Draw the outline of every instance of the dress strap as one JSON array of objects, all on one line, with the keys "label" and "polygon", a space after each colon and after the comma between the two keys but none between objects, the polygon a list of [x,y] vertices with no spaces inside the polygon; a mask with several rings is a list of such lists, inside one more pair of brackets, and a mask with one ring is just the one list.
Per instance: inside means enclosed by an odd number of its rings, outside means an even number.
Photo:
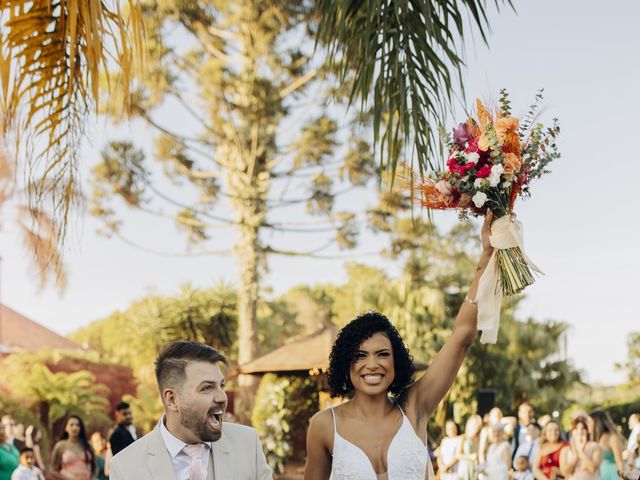
[{"label": "dress strap", "polygon": [[332,408],[331,406],[330,409],[332,415],[334,427],[334,433],[336,433],[337,432],[336,419],[333,406]]},{"label": "dress strap", "polygon": [[402,408],[399,403],[396,403],[396,404],[401,412],[403,417],[407,417],[406,416]]}]

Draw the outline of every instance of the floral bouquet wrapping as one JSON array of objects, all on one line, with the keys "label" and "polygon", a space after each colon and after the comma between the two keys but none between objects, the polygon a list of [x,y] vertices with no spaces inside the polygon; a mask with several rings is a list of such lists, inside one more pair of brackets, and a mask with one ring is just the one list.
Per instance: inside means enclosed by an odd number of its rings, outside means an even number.
[{"label": "floral bouquet wrapping", "polygon": [[507,92],[502,89],[499,108],[492,112],[478,99],[476,106],[476,118],[471,117],[465,122],[460,124],[446,140],[449,151],[445,169],[416,180],[416,173],[411,173],[411,187],[423,206],[432,209],[458,209],[462,218],[468,215],[483,216],[490,208],[496,220],[492,223],[490,241],[495,250],[480,281],[478,291],[478,329],[482,330],[481,343],[496,343],[502,296],[516,294],[534,282],[534,273],[542,273],[524,253],[522,226],[515,218],[513,207],[518,196],[528,196],[530,182],[548,172],[547,165],[560,156],[556,144],[559,127],[556,119],[549,129],[535,121],[542,96],[540,91],[523,122],[512,116]]}]

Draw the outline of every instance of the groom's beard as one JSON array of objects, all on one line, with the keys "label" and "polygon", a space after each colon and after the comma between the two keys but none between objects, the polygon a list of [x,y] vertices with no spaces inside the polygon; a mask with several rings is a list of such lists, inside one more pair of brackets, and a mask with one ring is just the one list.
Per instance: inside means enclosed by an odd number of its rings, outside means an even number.
[{"label": "groom's beard", "polygon": [[208,422],[208,416],[213,414],[219,407],[214,407],[203,413],[200,412],[195,409],[185,406],[180,411],[180,423],[192,432],[203,442],[213,442],[219,440],[221,437],[222,420],[220,420],[220,429],[216,430],[212,429]]}]

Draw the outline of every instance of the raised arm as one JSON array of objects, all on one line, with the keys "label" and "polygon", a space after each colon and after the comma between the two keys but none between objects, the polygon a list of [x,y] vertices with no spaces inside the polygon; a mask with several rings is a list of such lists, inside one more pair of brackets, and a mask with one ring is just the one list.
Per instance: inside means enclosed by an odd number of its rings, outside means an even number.
[{"label": "raised arm", "polygon": [[488,263],[493,251],[489,241],[492,213],[487,213],[481,231],[483,251],[478,266],[464,301],[456,317],[453,330],[448,340],[436,356],[424,375],[415,383],[411,386],[408,395],[408,405],[415,406],[416,418],[428,417],[435,409],[453,383],[468,349],[472,344],[475,338],[477,330],[477,309],[476,296],[479,281]]}]

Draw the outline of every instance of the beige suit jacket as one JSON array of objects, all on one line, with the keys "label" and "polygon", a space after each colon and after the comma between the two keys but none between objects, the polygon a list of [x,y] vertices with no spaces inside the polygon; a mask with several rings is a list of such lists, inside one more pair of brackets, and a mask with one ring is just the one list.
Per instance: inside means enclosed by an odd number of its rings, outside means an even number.
[{"label": "beige suit jacket", "polygon": [[[215,480],[272,480],[272,472],[267,463],[255,429],[242,425],[224,422],[221,440],[214,442],[212,451]],[[109,466],[110,480],[177,480],[169,454],[161,435],[158,425],[152,431],[123,450],[111,459]]]}]

